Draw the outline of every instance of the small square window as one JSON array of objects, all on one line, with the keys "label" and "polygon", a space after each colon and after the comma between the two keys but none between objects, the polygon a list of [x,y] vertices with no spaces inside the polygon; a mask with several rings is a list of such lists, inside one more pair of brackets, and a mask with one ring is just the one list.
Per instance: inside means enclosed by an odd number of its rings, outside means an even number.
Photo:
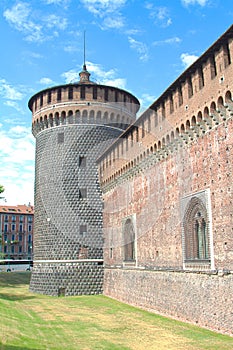
[{"label": "small square window", "polygon": [[79,167],[81,168],[85,168],[86,166],[86,157],[84,156],[79,156]]},{"label": "small square window", "polygon": [[86,236],[87,232],[87,225],[80,225],[79,231],[80,235],[85,236]]},{"label": "small square window", "polygon": [[87,198],[87,189],[85,188],[80,188],[79,191],[79,197],[80,199],[84,199]]},{"label": "small square window", "polygon": [[58,133],[57,138],[57,142],[60,143],[64,143],[64,133]]}]

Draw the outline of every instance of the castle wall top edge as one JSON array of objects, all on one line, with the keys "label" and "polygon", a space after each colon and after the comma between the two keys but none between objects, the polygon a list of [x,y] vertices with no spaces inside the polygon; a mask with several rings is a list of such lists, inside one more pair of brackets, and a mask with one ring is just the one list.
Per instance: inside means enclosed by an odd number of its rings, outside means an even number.
[{"label": "castle wall top edge", "polygon": [[140,106],[140,103],[138,99],[130,92],[120,88],[112,86],[100,84],[94,84],[90,82],[91,83],[74,82],[76,83],[71,83],[67,84],[57,85],[43,89],[38,92],[31,97],[28,102],[28,107],[32,112],[32,106],[34,99],[41,95],[42,94],[49,91],[53,91],[59,89],[73,87],[77,87],[84,86],[89,88],[90,87],[96,86],[98,88],[102,89],[106,89],[106,88],[113,91],[118,91],[127,95],[131,97],[134,102],[135,105],[138,105],[138,110]]},{"label": "castle wall top edge", "polygon": [[[194,105],[200,109],[204,99],[213,99],[212,95],[216,95],[215,97],[223,91],[231,90],[231,82],[230,77],[231,75],[228,70],[228,78],[224,77],[224,73],[232,66],[231,62],[216,73],[214,77],[210,79],[206,79],[210,71],[210,66],[203,68],[206,64],[211,56],[218,55],[218,60],[223,60],[224,53],[219,53],[224,45],[229,41],[233,39],[233,25],[228,28],[228,30],[221,36],[191,65],[153,102],[120,136],[114,143],[112,143],[98,159],[97,162],[100,163],[104,160],[115,147],[135,131],[146,130],[148,121],[148,119],[157,119],[158,116],[158,124],[162,125],[162,122],[166,120],[168,125],[175,127],[179,127],[182,122],[185,123],[190,113],[194,114],[197,112],[192,109]],[[183,101],[177,108],[173,107],[174,111],[169,111],[164,114],[163,108],[164,109],[168,110],[170,97],[175,98],[178,102],[177,90],[179,87],[183,89]],[[204,84],[191,94],[191,96],[186,96],[189,94],[187,81],[192,79],[193,85],[197,85],[202,79],[201,74],[196,74],[196,73],[200,67],[205,80],[209,80]],[[233,43],[231,43],[229,48],[231,57],[233,55]],[[209,88],[211,85],[211,95]],[[201,98],[200,94],[202,94],[204,98]],[[225,80],[221,81],[222,76]],[[156,133],[160,134],[157,129]],[[177,115],[181,114],[181,118]],[[208,97],[205,97],[207,93]]]},{"label": "castle wall top edge", "polygon": [[[177,85],[179,85],[185,81],[187,77],[194,73],[199,66],[206,61],[206,57],[215,52],[218,51],[227,38],[232,38],[233,36],[233,25],[231,25],[210,47],[206,50],[204,51],[202,55],[185,70],[180,74],[178,78],[176,78],[174,82],[170,84],[168,88],[147,108],[153,110],[155,106],[159,104],[162,100],[166,99],[169,94],[176,89]],[[138,119],[142,117],[143,119],[143,115],[147,112],[145,110],[140,117]]]}]

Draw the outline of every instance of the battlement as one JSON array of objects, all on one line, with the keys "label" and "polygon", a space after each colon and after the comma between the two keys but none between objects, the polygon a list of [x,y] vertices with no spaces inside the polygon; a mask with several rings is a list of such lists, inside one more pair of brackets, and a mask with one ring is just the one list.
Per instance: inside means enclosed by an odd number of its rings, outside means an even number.
[{"label": "battlement", "polygon": [[120,89],[108,86],[88,83],[84,83],[68,84],[50,88],[37,93],[30,99],[28,105],[33,114],[32,124],[32,128],[34,136],[42,130],[52,127],[69,124],[101,124],[113,126],[124,130],[135,121],[135,117],[140,105],[139,101],[130,93]]},{"label": "battlement", "polygon": [[168,88],[118,139],[105,152],[99,159],[100,180],[103,188],[108,184],[112,183],[114,186],[114,181],[131,169],[138,166],[147,158],[153,156],[158,161],[167,157],[171,152],[175,152],[177,148],[194,141],[225,121],[233,116],[233,105],[232,96],[233,86],[231,77],[233,76],[233,26],[224,34]]}]

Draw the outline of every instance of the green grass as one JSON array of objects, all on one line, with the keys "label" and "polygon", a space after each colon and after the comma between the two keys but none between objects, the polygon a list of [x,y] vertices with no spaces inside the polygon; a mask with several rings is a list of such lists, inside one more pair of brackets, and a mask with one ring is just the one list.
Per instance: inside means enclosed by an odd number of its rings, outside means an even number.
[{"label": "green grass", "polygon": [[38,350],[46,349],[87,350],[180,350],[200,350],[204,349],[217,350],[233,349],[233,338],[228,336],[216,333],[194,326],[156,315],[121,303],[101,295],[95,296],[62,297],[58,298],[30,293],[28,288],[30,273],[0,273],[0,350],[25,350],[29,349]]}]

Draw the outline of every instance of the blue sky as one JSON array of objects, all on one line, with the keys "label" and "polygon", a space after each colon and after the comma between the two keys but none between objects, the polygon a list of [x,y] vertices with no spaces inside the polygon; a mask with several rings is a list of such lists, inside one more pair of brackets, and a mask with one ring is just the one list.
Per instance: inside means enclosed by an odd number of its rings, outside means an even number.
[{"label": "blue sky", "polygon": [[34,179],[34,163],[35,141],[31,133],[31,114],[26,104],[32,95],[47,87],[77,81],[83,62],[83,34],[86,30],[86,62],[93,81],[126,89],[135,95],[140,100],[143,109],[147,107],[195,60],[226,31],[233,21],[233,0],[166,0],[160,1],[118,0],[0,0],[1,59],[0,70],[0,157],[1,163],[0,182],[5,188],[6,205],[33,203]]}]

